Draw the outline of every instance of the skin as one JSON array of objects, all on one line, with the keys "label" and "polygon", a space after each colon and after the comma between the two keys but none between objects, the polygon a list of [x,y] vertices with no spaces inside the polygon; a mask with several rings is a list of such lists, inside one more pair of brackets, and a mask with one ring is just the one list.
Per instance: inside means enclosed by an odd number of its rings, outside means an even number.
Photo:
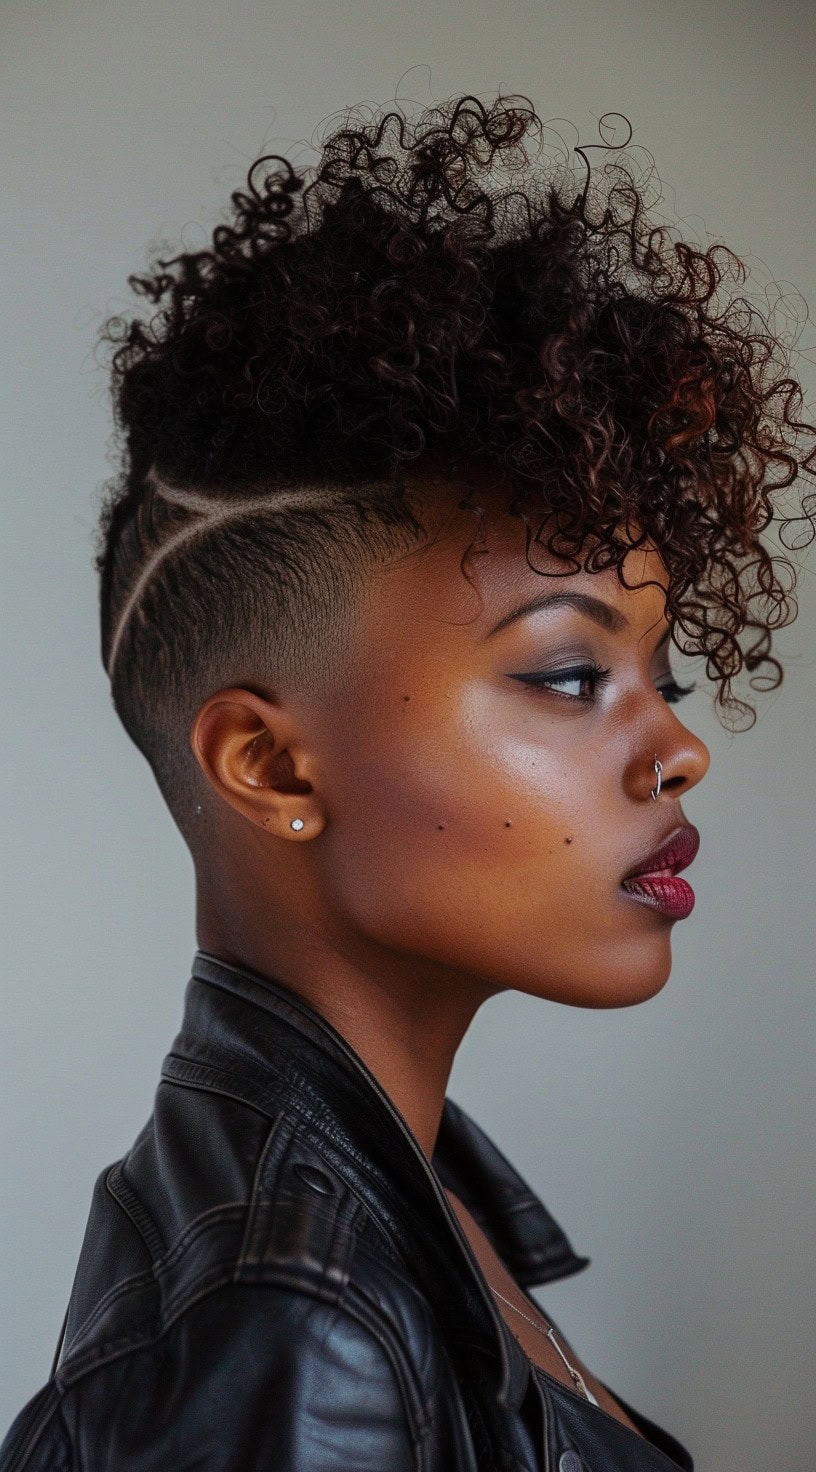
[{"label": "skin", "polygon": [[[672,920],[621,891],[621,877],[685,820],[680,800],[706,774],[710,754],[657,688],[671,678],[664,611],[667,571],[654,548],[632,551],[624,563],[625,589],[614,571],[548,578],[565,569],[536,546],[527,566],[523,522],[504,511],[505,489],[473,467],[488,516],[483,547],[462,576],[460,558],[477,530],[473,514],[455,509],[465,487],[439,483],[431,469],[418,484],[430,537],[421,549],[371,572],[353,637],[356,645],[341,695],[328,700],[277,689],[270,700],[237,686],[216,692],[199,709],[189,739],[208,786],[211,823],[196,853],[198,946],[224,959],[274,977],[304,996],[347,1039],[385,1088],[428,1157],[432,1155],[455,1053],[478,1008],[490,997],[509,988],[578,1007],[621,1007],[644,1001],[660,991],[670,974]],[[450,1198],[488,1280],[532,1318],[538,1310],[511,1279],[462,1203]],[[557,592],[592,594],[620,616],[621,628],[604,628],[576,608],[562,605],[537,610],[490,632],[516,605]],[[589,681],[538,689],[512,677],[594,662],[612,672],[594,694]],[[566,1371],[543,1336],[498,1303],[529,1355],[566,1384]],[[652,802],[655,752],[663,764],[662,795]],[[610,1415],[626,1415],[586,1376]]]}]

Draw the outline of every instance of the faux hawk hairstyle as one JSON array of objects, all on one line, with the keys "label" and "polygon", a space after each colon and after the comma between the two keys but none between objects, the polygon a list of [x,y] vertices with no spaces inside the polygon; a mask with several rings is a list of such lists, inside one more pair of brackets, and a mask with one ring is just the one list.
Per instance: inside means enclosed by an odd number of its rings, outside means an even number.
[{"label": "faux hawk hairstyle", "polygon": [[[536,542],[577,570],[588,535],[593,541],[587,571],[618,568],[633,545],[655,544],[669,573],[665,609],[681,652],[704,657],[721,719],[751,724],[756,713],[732,688],[744,669],[756,691],[779,686],[783,670],[771,651],[772,631],[796,617],[796,567],[762,540],[768,527],[798,525],[797,549],[814,539],[814,425],[805,419],[789,347],[754,303],[732,290],[748,273],[725,245],[696,246],[653,217],[649,180],[627,149],[609,143],[613,115],[603,119],[597,167],[578,146],[573,160],[544,146],[549,130],[526,97],[500,96],[490,104],[469,95],[419,112],[350,113],[322,139],[318,161],[300,170],[276,154],[257,158],[207,249],[160,259],[127,283],[155,312],[108,319],[99,335],[109,351],[119,472],[105,484],[96,538],[102,652],[115,710],[149,763],[181,832],[189,837],[205,784],[188,741],[194,714],[210,693],[233,683],[270,696],[279,683],[306,691],[337,687],[357,599],[373,564],[421,544],[427,534],[409,493],[409,476],[429,451],[454,476],[476,458],[493,466],[507,485],[507,510],[526,524],[526,557]],[[483,510],[465,484],[459,505],[480,520]]]}]

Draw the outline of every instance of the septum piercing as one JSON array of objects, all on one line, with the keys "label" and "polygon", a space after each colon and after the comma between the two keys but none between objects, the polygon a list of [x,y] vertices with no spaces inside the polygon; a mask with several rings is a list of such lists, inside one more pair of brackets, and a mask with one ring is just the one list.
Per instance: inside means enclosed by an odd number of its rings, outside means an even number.
[{"label": "septum piercing", "polygon": [[656,788],[650,791],[650,795],[654,801],[656,800],[661,790],[662,784],[662,765],[655,755],[654,768],[657,775],[657,781]]},{"label": "septum piercing", "polygon": [[304,819],[296,818],[290,821],[290,826],[293,830],[298,831],[302,830],[304,826]]}]

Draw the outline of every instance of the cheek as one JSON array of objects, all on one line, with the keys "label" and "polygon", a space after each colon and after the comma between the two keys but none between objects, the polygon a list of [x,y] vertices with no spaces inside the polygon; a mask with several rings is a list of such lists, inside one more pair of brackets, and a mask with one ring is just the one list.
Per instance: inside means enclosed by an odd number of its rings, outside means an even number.
[{"label": "cheek", "polygon": [[501,989],[510,988],[574,1005],[597,1007],[627,1006],[647,999],[663,987],[671,968],[670,929],[647,909],[622,902],[618,889],[621,831],[631,816],[618,803],[612,739],[592,745],[570,721],[547,721],[531,710],[508,716],[505,706],[489,695],[471,692],[467,702],[441,698],[395,715],[368,702],[364,719],[343,721],[344,745],[327,755],[326,783],[330,811],[322,848],[322,879],[329,905],[341,923],[380,945],[468,973]]},{"label": "cheek", "polygon": [[380,942],[473,967],[511,954],[514,936],[533,936],[540,955],[543,935],[553,933],[556,922],[575,939],[575,918],[586,909],[587,886],[599,885],[598,865],[589,841],[596,823],[597,809],[585,779],[594,763],[576,759],[575,727],[544,744],[540,720],[525,714],[510,722],[490,691],[475,691],[456,703],[446,698],[372,721],[371,711],[355,733],[345,732],[355,756],[353,767],[337,753],[331,775],[332,809],[325,839],[332,893],[351,922]]}]

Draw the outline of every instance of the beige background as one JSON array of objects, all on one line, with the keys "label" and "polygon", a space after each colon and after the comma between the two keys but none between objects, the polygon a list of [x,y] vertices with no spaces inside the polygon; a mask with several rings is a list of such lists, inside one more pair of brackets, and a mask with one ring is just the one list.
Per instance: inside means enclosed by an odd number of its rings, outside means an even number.
[{"label": "beige background", "polygon": [[[114,719],[99,655],[90,541],[109,428],[105,385],[90,353],[99,318],[127,301],[125,282],[155,235],[194,244],[260,149],[293,147],[334,111],[358,100],[526,90],[546,117],[568,117],[587,141],[605,110],[626,111],[655,158],[677,212],[765,265],[757,279],[791,281],[814,303],[814,24],[808,5],[621,0],[384,3],[299,0],[6,0],[0,19],[3,232],[2,764],[2,1231],[0,1431],[47,1376],[98,1172],[125,1151],[149,1112],[161,1061],[177,1029],[194,941],[192,866],[144,763]],[[814,1272],[814,673],[816,629],[812,553],[801,584],[801,618],[783,638],[788,674],[782,691],[764,700],[756,729],[731,740],[715,725],[707,695],[694,695],[683,710],[712,747],[713,768],[685,806],[703,833],[694,916],[675,928],[675,967],[667,988],[649,1004],[619,1014],[581,1013],[509,995],[487,1005],[461,1049],[450,1090],[495,1136],[594,1264],[584,1275],[541,1296],[582,1353],[615,1388],[689,1444],[701,1472],[812,1472],[816,1439],[813,1386]]]}]

